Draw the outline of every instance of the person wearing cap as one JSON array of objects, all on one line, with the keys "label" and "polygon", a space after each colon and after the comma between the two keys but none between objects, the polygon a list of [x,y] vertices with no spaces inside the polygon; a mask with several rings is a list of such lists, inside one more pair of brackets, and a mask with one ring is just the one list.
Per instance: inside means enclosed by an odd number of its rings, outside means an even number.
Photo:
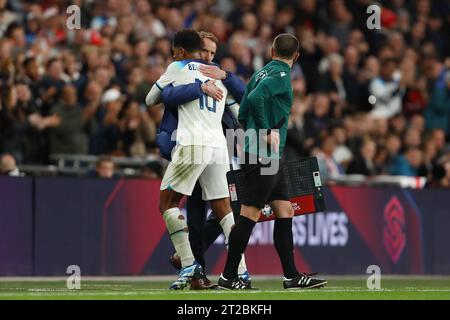
[{"label": "person wearing cap", "polygon": [[101,104],[102,106],[97,113],[97,117],[99,118],[99,126],[96,131],[91,140],[90,151],[94,154],[110,154],[117,150],[118,144],[120,137],[119,116],[123,103],[122,95],[118,88],[113,87],[104,92],[101,98]]}]

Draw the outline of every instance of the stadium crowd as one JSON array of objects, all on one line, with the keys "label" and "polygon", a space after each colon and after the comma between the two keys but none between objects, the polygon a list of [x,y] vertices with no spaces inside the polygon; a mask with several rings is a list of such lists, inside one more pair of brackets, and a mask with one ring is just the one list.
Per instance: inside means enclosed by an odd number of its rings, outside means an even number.
[{"label": "stadium crowd", "polygon": [[[434,187],[450,187],[450,5],[447,1],[413,0],[377,1],[381,7],[381,29],[368,29],[366,8],[375,1],[313,0],[198,0],[192,1],[150,0],[42,0],[0,0],[0,152],[12,155],[19,164],[48,164],[50,154],[83,154],[125,156],[142,156],[159,153],[155,141],[157,129],[162,117],[163,107],[147,109],[144,102],[146,94],[172,60],[171,38],[175,32],[185,27],[213,32],[221,42],[214,60],[224,69],[235,73],[246,80],[270,59],[270,47],[275,34],[290,31],[301,40],[301,53],[299,61],[291,71],[295,98],[290,120],[285,156],[290,159],[313,155],[319,158],[323,176],[333,177],[341,174],[426,176]],[[70,30],[66,24],[66,7],[76,3],[81,9],[81,29]]]}]

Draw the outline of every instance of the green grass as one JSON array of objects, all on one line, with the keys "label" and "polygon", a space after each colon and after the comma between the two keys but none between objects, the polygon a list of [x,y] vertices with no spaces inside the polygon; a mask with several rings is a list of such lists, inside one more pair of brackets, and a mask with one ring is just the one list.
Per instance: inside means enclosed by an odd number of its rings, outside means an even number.
[{"label": "green grass", "polygon": [[[287,300],[331,300],[352,299],[377,300],[386,299],[390,300],[433,299],[443,299],[450,300],[450,277],[402,277],[384,276],[381,283],[381,290],[367,290],[365,277],[329,277],[328,285],[324,288],[299,291],[283,291],[280,279],[259,278],[253,279],[253,285],[261,290],[255,291],[194,291],[186,290],[179,292],[172,292],[167,289],[172,278],[158,279],[149,277],[139,278],[94,278],[82,279],[80,290],[70,290],[66,288],[66,283],[64,279],[41,278],[37,279],[14,279],[0,278],[0,299],[126,299],[195,300],[199,299],[204,300],[257,300],[262,299],[270,300],[274,299]],[[216,276],[210,278],[216,281]]]}]

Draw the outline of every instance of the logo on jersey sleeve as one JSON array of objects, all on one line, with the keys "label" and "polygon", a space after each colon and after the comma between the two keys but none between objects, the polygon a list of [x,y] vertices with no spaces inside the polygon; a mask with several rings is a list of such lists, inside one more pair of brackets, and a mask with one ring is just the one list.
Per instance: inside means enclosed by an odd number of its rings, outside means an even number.
[{"label": "logo on jersey sleeve", "polygon": [[286,73],[284,72],[282,72],[280,73],[281,77],[287,76],[286,75]]},{"label": "logo on jersey sleeve", "polygon": [[262,79],[266,76],[267,76],[267,71],[265,70],[263,70],[257,74],[255,80],[258,81]]}]

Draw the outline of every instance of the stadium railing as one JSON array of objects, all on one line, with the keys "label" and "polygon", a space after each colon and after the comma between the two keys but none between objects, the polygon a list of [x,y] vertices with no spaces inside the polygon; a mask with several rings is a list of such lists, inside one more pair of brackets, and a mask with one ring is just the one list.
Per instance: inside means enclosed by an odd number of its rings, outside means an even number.
[{"label": "stadium railing", "polygon": [[[91,155],[79,155],[57,154],[53,154],[49,157],[54,164],[48,165],[30,165],[28,164],[18,165],[20,172],[21,172],[27,175],[40,176],[42,175],[47,176],[70,175],[75,176],[83,176],[89,171],[94,169],[99,156]],[[149,155],[145,157],[121,157],[113,156],[112,161],[116,164],[115,174],[119,176],[127,176],[131,177],[140,176],[144,167],[150,163],[157,162],[164,166],[166,161],[155,155]]]},{"label": "stadium railing", "polygon": [[[52,165],[19,165],[19,170],[28,175],[41,176],[39,175],[49,176],[66,175],[81,176],[85,175],[88,171],[94,169],[95,164],[99,157],[94,155],[79,155],[57,154],[52,154],[50,158],[54,164]],[[387,175],[381,175],[370,177],[362,175],[350,174],[336,175],[330,176],[325,184],[334,184],[354,186],[394,186],[403,188],[422,189],[428,180],[424,177],[395,176]],[[115,175],[133,177],[140,176],[143,168],[148,164],[154,162],[158,162],[165,168],[167,161],[155,155],[149,155],[144,157],[123,157],[113,156],[112,159],[117,166]]]},{"label": "stadium railing", "polygon": [[425,185],[428,180],[424,177],[396,176],[388,175],[382,175],[374,176],[370,177],[362,175],[353,175],[345,175],[333,176],[328,179],[327,183],[359,186],[363,185],[372,186],[394,186],[403,188],[422,189]]}]

